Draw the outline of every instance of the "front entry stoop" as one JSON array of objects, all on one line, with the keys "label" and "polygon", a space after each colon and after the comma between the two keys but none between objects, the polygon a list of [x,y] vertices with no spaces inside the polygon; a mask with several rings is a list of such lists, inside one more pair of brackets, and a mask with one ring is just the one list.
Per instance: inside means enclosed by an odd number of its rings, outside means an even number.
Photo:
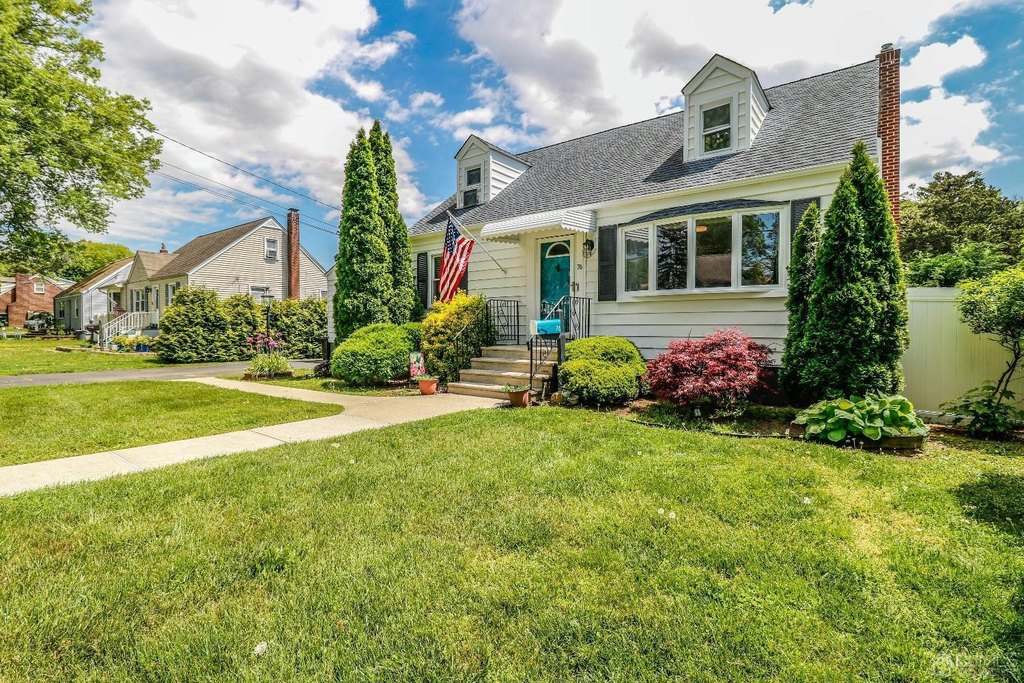
[{"label": "front entry stoop", "polygon": [[[461,371],[459,382],[448,383],[448,392],[456,394],[501,399],[507,399],[507,394],[502,387],[506,385],[521,385],[528,386],[530,382],[530,360],[529,351],[525,345],[519,346],[494,346],[482,348],[481,357],[472,359],[470,367]],[[535,393],[540,390],[544,382],[552,379],[555,366],[556,352],[553,348],[545,360],[535,367],[534,378]]]}]

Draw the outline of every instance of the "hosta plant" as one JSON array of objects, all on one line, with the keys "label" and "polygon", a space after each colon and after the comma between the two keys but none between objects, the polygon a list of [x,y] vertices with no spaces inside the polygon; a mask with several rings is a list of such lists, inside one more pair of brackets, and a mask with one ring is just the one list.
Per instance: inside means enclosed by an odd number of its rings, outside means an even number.
[{"label": "hosta plant", "polygon": [[805,425],[805,438],[840,443],[850,438],[862,438],[877,441],[885,437],[912,436],[925,436],[929,429],[915,413],[911,401],[901,396],[885,396],[870,394],[863,398],[853,397],[821,401],[800,412],[793,423]]}]

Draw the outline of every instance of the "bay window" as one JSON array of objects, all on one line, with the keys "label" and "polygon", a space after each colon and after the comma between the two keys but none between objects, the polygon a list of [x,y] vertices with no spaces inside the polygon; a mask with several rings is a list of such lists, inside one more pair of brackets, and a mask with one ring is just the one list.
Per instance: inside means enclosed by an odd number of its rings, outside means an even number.
[{"label": "bay window", "polygon": [[782,211],[772,209],[749,212],[735,212],[691,218],[680,218],[625,228],[620,233],[620,285],[626,294],[646,295],[659,293],[678,294],[761,288],[776,288],[783,284],[782,271],[785,266],[780,259],[783,249],[783,240],[789,240],[781,231]]}]

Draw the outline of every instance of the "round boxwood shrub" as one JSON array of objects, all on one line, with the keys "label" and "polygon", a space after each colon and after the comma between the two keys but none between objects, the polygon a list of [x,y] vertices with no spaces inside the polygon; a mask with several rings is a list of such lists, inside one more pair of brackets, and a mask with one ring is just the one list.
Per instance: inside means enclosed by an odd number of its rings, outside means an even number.
[{"label": "round boxwood shrub", "polygon": [[332,355],[331,372],[334,377],[354,386],[369,386],[378,385],[407,373],[411,348],[408,335],[400,326],[388,323],[379,323],[370,325],[356,330],[336,348]]},{"label": "round boxwood shrub", "polygon": [[418,322],[412,322],[402,325],[402,327],[409,339],[413,351],[418,351],[422,350],[422,323]]},{"label": "round boxwood shrub", "polygon": [[622,337],[608,336],[599,336],[576,340],[567,344],[565,350],[565,360],[600,360],[616,365],[628,366],[633,369],[638,379],[643,376],[647,369],[647,364],[636,345],[631,341]]},{"label": "round boxwood shrub", "polygon": [[621,405],[638,397],[639,385],[635,368],[629,364],[615,364],[607,361],[594,359],[577,359],[565,361],[559,368],[559,378],[561,389],[573,400],[587,405],[604,406]]}]

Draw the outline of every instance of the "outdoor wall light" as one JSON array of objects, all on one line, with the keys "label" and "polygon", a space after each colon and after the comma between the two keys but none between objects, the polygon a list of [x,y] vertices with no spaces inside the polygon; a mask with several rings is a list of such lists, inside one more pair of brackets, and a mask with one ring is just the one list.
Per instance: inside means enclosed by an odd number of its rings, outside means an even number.
[{"label": "outdoor wall light", "polygon": [[594,241],[590,239],[586,239],[583,244],[583,258],[589,258],[593,255],[595,247]]}]

